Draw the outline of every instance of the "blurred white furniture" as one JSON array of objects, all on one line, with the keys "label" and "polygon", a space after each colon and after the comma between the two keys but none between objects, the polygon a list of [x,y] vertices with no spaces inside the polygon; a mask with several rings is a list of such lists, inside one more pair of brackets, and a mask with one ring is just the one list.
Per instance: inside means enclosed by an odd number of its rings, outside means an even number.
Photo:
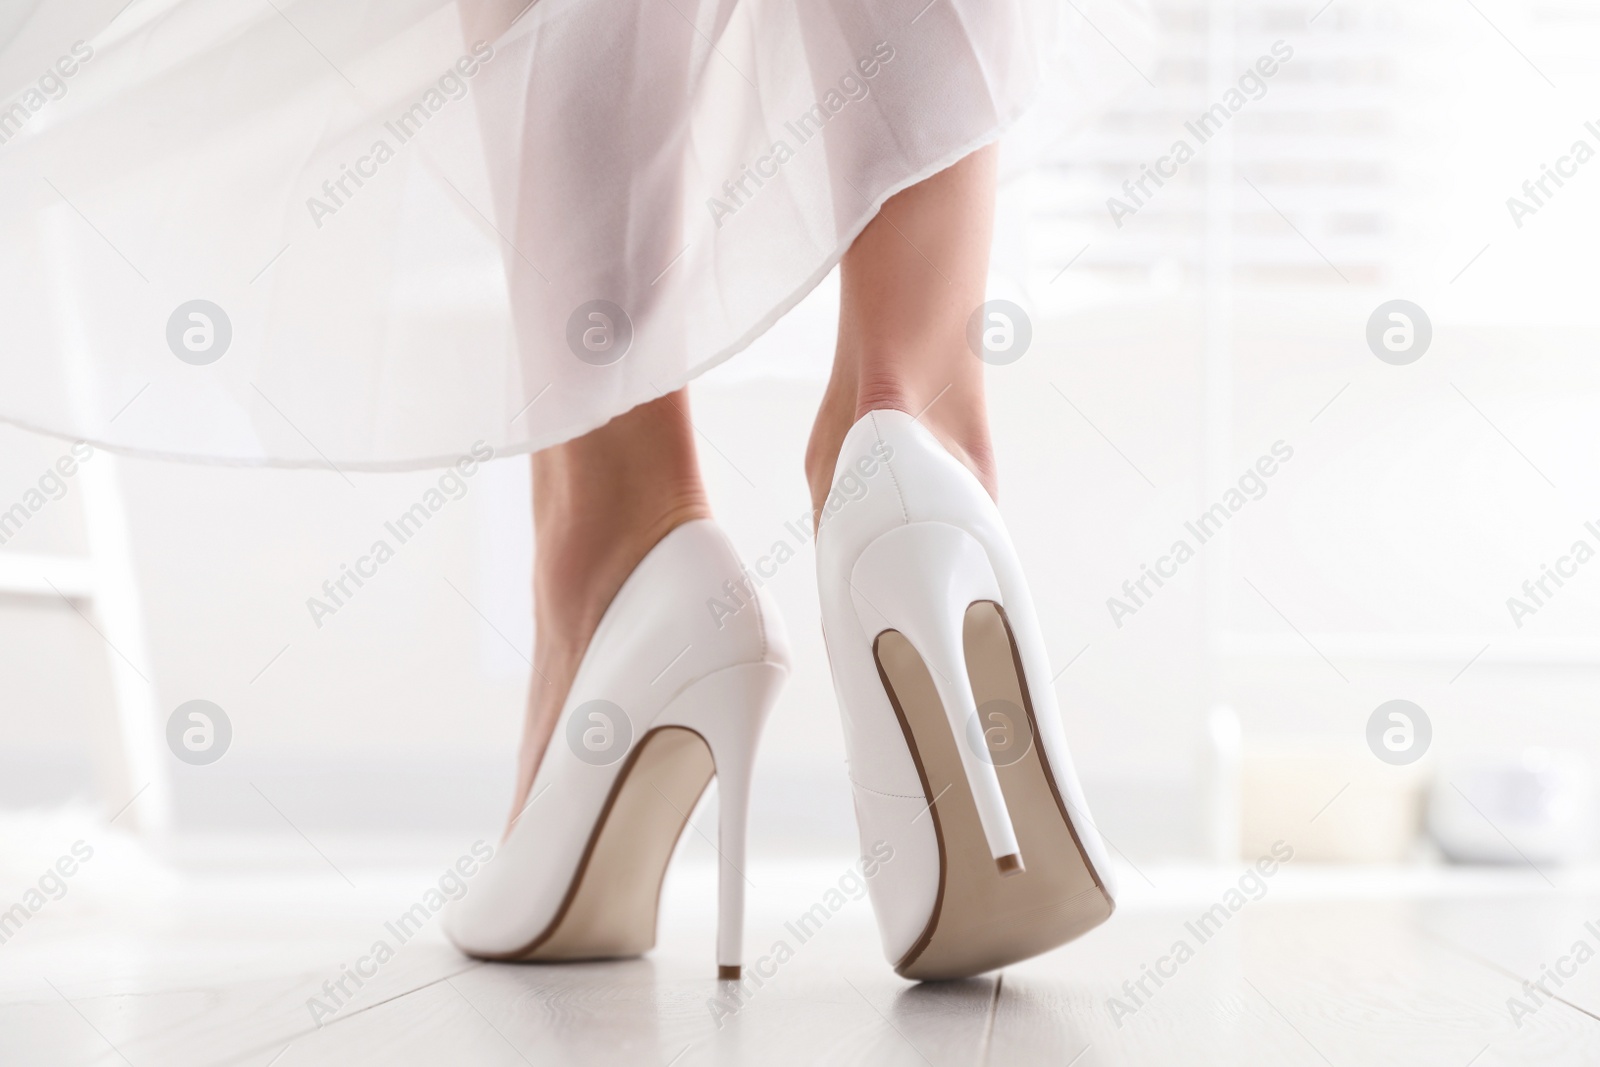
[{"label": "blurred white furniture", "polygon": [[[97,633],[107,652],[115,710],[112,728],[99,745],[101,773],[100,792],[107,817],[116,816],[119,825],[157,833],[171,824],[171,793],[163,726],[145,637],[130,538],[117,475],[117,457],[98,448],[91,459],[80,463],[72,482],[80,496],[89,555],[82,558],[0,551],[0,595],[63,600]],[[54,278],[61,328],[58,353],[74,402],[87,410],[93,401],[85,370],[88,341],[81,328],[86,312],[79,302],[78,257],[89,252],[88,242],[98,240],[63,202],[37,212],[41,259]]]},{"label": "blurred white furniture", "polygon": [[116,482],[114,457],[102,451],[81,466],[75,478],[85,517],[89,556],[79,557],[0,551],[0,594],[66,602],[95,629],[106,647],[115,704],[116,747],[120,755],[119,773],[101,783],[107,815],[113,815],[137,793],[139,799],[118,820],[119,825],[134,825],[147,832],[165,829],[170,823],[170,787],[161,744],[162,728],[143,631],[140,607],[124,513]]}]

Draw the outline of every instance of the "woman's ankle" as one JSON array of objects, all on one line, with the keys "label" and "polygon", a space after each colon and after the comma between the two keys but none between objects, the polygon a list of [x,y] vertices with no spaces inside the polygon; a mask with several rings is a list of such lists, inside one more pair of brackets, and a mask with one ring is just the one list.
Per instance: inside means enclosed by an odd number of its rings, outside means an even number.
[{"label": "woman's ankle", "polygon": [[955,381],[938,391],[888,379],[878,379],[857,389],[841,392],[831,384],[818,413],[806,454],[805,467],[814,509],[819,508],[831,490],[837,462],[845,436],[858,420],[873,411],[898,410],[913,416],[977,477],[991,497],[998,498],[998,477],[980,381]]},{"label": "woman's ankle", "polygon": [[542,522],[538,531],[535,570],[535,604],[540,640],[573,644],[579,653],[622,584],[652,548],[680,524],[712,516],[704,492],[679,494],[672,498],[651,501],[647,506],[609,506],[603,511]]}]

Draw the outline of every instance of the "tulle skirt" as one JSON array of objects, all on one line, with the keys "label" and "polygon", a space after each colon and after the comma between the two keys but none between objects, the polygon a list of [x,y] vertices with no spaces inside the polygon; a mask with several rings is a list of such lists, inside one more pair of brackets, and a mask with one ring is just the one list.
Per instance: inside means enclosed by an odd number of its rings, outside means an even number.
[{"label": "tulle skirt", "polygon": [[1141,36],[1141,12],[1121,0],[1058,7],[1052,0],[409,0],[369,3],[134,0],[61,5],[42,1],[12,18],[0,63],[0,167],[0,420],[134,454],[224,463],[380,469],[445,465],[466,454],[530,452],[587,432],[633,406],[673,390],[747,346],[822,280],[885,199],[995,139],[1042,96],[1045,122],[1061,133],[1087,118],[1131,73],[1112,42]]}]

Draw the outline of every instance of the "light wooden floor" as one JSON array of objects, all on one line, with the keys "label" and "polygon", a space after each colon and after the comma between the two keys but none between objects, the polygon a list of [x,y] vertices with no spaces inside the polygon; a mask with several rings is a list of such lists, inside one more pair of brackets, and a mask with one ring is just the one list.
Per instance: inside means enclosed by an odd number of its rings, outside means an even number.
[{"label": "light wooden floor", "polygon": [[[455,853],[416,868],[330,867],[211,872],[154,865],[127,843],[105,848],[0,951],[0,1065],[273,1065],[760,1064],[1048,1064],[1063,1067],[1127,1064],[1439,1065],[1600,1064],[1600,959],[1583,963],[1537,1011],[1513,1021],[1507,1001],[1581,940],[1600,951],[1600,880],[1591,874],[1516,872],[1349,872],[1287,868],[1204,945],[1186,927],[1238,878],[1239,869],[1124,868],[1125,904],[1110,924],[1073,945],[999,974],[961,983],[917,986],[896,978],[881,959],[867,902],[850,902],[804,944],[785,928],[845,873],[844,860],[753,865],[747,967],[781,938],[795,953],[736,1007],[713,977],[713,871],[705,863],[680,863],[668,882],[659,948],[640,961],[558,966],[483,965],[460,957],[439,936],[436,922],[402,947],[334,1018],[316,1026],[306,1001],[387,933],[384,924],[417,899]],[[1196,951],[1130,1016],[1114,1021],[1107,998],[1120,995],[1181,938]]]}]

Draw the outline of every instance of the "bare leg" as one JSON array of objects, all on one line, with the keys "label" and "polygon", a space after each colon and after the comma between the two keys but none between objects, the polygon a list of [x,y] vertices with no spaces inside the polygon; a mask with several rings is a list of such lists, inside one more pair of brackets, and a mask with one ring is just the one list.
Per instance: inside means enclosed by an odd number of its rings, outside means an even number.
[{"label": "bare leg", "polygon": [[835,363],[807,448],[806,470],[815,509],[826,499],[844,436],[859,417],[874,409],[893,408],[913,414],[975,473],[993,497],[997,488],[985,410],[981,362],[966,345],[967,318],[984,302],[991,239],[997,152],[992,144],[888,200],[847,252],[841,263],[841,308]]},{"label": "bare leg", "polygon": [[[839,334],[834,369],[807,448],[806,469],[814,505],[819,509],[829,490],[842,438],[861,414],[886,406],[921,415],[921,421],[995,493],[995,479],[983,397],[982,364],[965,344],[966,319],[983,302],[994,206],[995,150],[988,147],[892,198],[844,256]],[[530,697],[512,816],[521,811],[577,669],[598,621],[626,577],[654,544],[680,523],[710,515],[698,471],[685,391],[630,410],[594,432],[533,456],[534,516],[538,548],[535,566],[536,673]]]},{"label": "bare leg", "polygon": [[602,615],[629,574],[656,543],[679,524],[711,515],[697,465],[686,391],[682,390],[632,409],[591,433],[532,455],[533,503],[536,549],[534,572],[535,666],[521,747],[511,822],[522,811],[578,667]]}]

